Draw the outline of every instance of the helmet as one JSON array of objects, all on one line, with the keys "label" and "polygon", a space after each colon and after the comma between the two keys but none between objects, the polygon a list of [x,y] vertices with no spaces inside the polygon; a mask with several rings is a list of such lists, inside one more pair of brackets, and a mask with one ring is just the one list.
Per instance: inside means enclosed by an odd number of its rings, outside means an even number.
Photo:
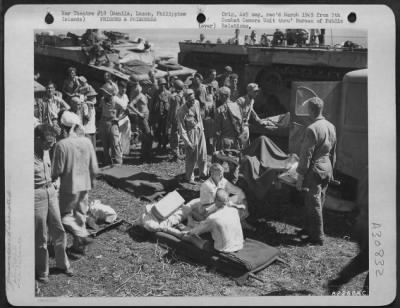
[{"label": "helmet", "polygon": [[158,84],[160,85],[164,85],[162,84],[166,85],[167,83],[167,82],[165,78],[161,78],[158,80]]},{"label": "helmet", "polygon": [[183,82],[184,81],[179,80],[175,80],[174,83],[174,87],[177,89],[181,90],[185,88],[185,86]]},{"label": "helmet", "polygon": [[107,83],[103,85],[100,90],[104,92],[103,93],[107,94],[111,96],[114,95],[114,89],[111,84]]}]

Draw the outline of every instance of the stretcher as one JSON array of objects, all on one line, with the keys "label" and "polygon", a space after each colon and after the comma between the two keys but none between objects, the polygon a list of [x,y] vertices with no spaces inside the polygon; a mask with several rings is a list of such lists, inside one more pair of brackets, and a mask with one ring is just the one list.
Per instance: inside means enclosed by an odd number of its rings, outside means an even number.
[{"label": "stretcher", "polygon": [[245,239],[244,246],[241,250],[231,253],[226,253],[217,251],[212,248],[212,241],[204,240],[200,245],[196,242],[182,239],[165,232],[160,231],[152,233],[153,239],[157,241],[160,245],[169,249],[173,250],[175,254],[185,257],[195,262],[208,266],[211,271],[217,271],[226,274],[232,278],[240,285],[244,284],[248,278],[252,278],[263,281],[259,278],[254,274],[264,269],[275,261],[279,261],[283,262],[279,257],[280,251],[276,248],[261,242],[249,238]]}]

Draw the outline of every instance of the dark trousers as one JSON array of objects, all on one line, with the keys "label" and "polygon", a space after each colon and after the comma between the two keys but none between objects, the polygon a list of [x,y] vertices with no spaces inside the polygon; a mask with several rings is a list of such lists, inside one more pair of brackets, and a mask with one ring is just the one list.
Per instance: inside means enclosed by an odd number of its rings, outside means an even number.
[{"label": "dark trousers", "polygon": [[162,146],[166,146],[168,143],[167,121],[168,120],[164,117],[160,117],[155,125],[155,136],[156,140],[158,143],[158,147]]},{"label": "dark trousers", "polygon": [[150,128],[148,120],[148,116],[144,117],[146,118],[139,118],[138,121],[138,125],[141,132],[141,158],[145,160],[150,160],[152,156],[152,147],[153,139]]},{"label": "dark trousers", "polygon": [[178,157],[180,153],[179,148],[179,140],[180,138],[178,129],[177,124],[172,124],[169,137],[170,141],[170,145],[171,151],[176,157]]}]

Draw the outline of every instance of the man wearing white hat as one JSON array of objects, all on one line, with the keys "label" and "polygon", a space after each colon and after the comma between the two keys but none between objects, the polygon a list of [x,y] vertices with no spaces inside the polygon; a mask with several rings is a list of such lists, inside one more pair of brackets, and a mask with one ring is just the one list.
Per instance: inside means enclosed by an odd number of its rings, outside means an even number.
[{"label": "man wearing white hat", "polygon": [[96,154],[92,144],[89,139],[84,136],[84,129],[77,115],[66,110],[62,115],[60,120],[61,124],[68,134],[68,137],[63,139],[56,144],[54,152],[52,171],[52,180],[55,181],[60,178],[59,198],[60,204],[60,209],[63,225],[73,233],[74,239],[72,249],[76,252],[83,252],[82,247],[86,245],[90,242],[88,238],[89,234],[85,226],[88,207],[88,193],[93,187],[98,168]]}]

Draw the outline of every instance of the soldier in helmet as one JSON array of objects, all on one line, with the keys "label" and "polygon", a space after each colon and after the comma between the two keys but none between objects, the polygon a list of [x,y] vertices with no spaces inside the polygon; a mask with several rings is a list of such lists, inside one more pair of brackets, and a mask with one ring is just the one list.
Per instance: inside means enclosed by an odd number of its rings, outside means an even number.
[{"label": "soldier in helmet", "polygon": [[167,89],[167,82],[165,78],[160,78],[158,82],[159,86],[155,94],[152,99],[150,115],[150,119],[153,129],[155,137],[158,143],[157,150],[165,150],[168,143],[167,124],[167,118],[169,107],[169,102],[171,94]]},{"label": "soldier in helmet", "polygon": [[179,80],[175,80],[174,85],[175,92],[170,98],[170,104],[168,112],[167,123],[167,130],[170,130],[169,138],[172,157],[172,160],[176,160],[180,157],[179,146],[179,137],[177,117],[177,113],[179,109],[184,103],[184,94],[183,96],[185,86],[183,81]]},{"label": "soldier in helmet", "polygon": [[114,90],[111,85],[106,83],[101,89],[102,95],[100,102],[101,114],[101,118],[99,124],[99,132],[101,137],[104,153],[104,161],[105,165],[112,164],[122,164],[122,157],[123,155],[119,129],[118,122],[121,118],[125,116],[124,111],[120,105],[116,103],[114,95]]}]

